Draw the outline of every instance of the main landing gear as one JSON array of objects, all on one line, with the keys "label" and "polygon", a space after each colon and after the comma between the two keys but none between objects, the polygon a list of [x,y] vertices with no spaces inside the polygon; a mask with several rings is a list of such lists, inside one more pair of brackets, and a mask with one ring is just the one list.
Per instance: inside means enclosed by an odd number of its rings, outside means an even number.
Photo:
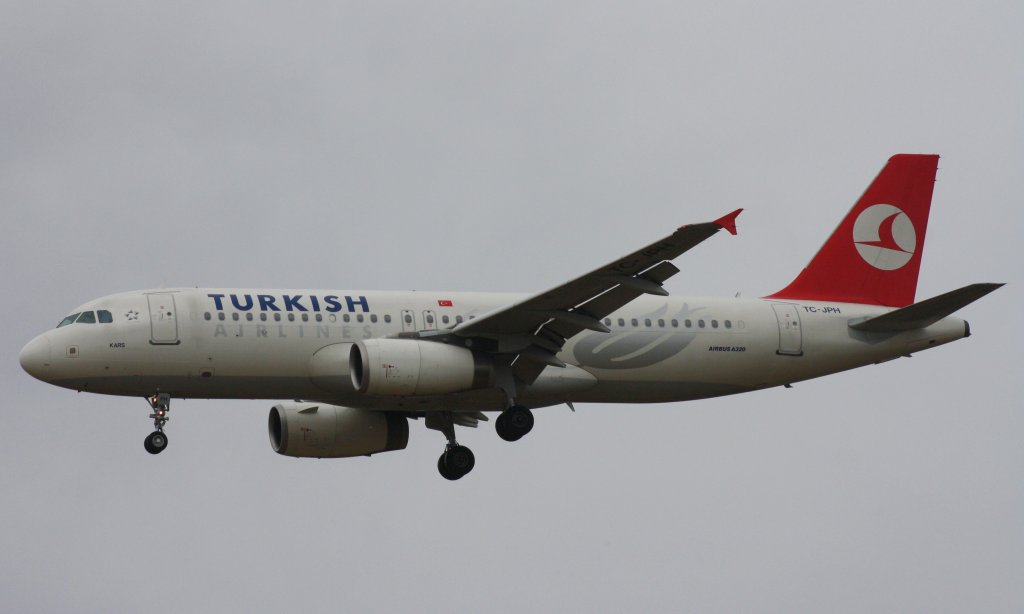
[{"label": "main landing gear", "polygon": [[475,456],[468,447],[460,445],[455,439],[453,418],[450,412],[427,413],[426,424],[427,428],[441,431],[445,436],[448,442],[443,453],[439,458],[437,464],[438,470],[443,477],[449,480],[458,480],[470,472],[475,465]]},{"label": "main landing gear", "polygon": [[475,465],[475,457],[472,451],[468,447],[460,445],[451,441],[446,447],[445,452],[439,457],[437,466],[440,473],[443,477],[449,480],[457,480],[470,472]]},{"label": "main landing gear", "polygon": [[158,454],[166,448],[168,441],[166,434],[163,432],[163,428],[169,419],[168,415],[170,399],[170,395],[166,393],[159,393],[153,395],[147,399],[152,409],[153,413],[148,416],[153,419],[156,430],[147,437],[144,442],[144,446],[147,452],[151,454]]},{"label": "main landing gear", "polygon": [[534,425],[534,416],[530,410],[520,405],[513,405],[499,416],[496,420],[495,427],[497,434],[506,441],[512,442],[518,440],[530,432]]}]

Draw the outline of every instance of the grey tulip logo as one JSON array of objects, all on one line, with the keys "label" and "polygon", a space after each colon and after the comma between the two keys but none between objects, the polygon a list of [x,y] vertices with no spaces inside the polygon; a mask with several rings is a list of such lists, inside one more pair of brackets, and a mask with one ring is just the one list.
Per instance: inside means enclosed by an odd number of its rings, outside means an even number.
[{"label": "grey tulip logo", "polygon": [[[645,330],[626,330],[610,333],[593,333],[586,336],[573,346],[573,353],[576,360],[581,366],[605,369],[629,369],[647,367],[671,358],[687,347],[696,337],[696,333],[673,329],[663,329]],[[642,319],[663,319],[668,309],[667,304],[656,310],[643,315]],[[670,319],[681,320],[704,308],[691,309],[685,303],[681,310]]]}]

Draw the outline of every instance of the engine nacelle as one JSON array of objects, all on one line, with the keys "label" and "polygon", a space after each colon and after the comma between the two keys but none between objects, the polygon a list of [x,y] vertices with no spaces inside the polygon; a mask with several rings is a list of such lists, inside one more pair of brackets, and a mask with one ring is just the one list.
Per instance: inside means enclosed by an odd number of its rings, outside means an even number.
[{"label": "engine nacelle", "polygon": [[349,371],[349,360],[352,343],[338,343],[323,347],[312,356],[309,363],[309,374],[311,382],[320,389],[341,395],[351,394],[355,391]]},{"label": "engine nacelle", "polygon": [[407,417],[389,412],[378,412],[318,403],[290,403],[280,403],[270,410],[268,426],[272,448],[280,454],[295,457],[335,458],[368,455],[381,452],[404,449],[408,442],[409,430]]},{"label": "engine nacelle", "polygon": [[356,343],[351,349],[349,369],[353,385],[358,392],[372,395],[415,396],[453,393],[494,386],[494,366],[489,357],[477,354],[466,348],[436,342],[411,339],[367,339]]}]

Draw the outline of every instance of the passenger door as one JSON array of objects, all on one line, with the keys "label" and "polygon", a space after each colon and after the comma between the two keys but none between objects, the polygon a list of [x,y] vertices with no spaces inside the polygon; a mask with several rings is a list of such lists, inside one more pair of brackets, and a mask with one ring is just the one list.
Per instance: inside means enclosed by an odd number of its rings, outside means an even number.
[{"label": "passenger door", "polygon": [[787,304],[772,304],[778,322],[779,330],[779,343],[777,354],[783,355],[798,356],[802,355],[802,335],[799,317],[796,306]]},{"label": "passenger door", "polygon": [[150,343],[154,345],[176,345],[180,343],[178,335],[177,314],[174,295],[170,293],[156,293],[147,295],[150,314],[151,332],[151,338]]}]

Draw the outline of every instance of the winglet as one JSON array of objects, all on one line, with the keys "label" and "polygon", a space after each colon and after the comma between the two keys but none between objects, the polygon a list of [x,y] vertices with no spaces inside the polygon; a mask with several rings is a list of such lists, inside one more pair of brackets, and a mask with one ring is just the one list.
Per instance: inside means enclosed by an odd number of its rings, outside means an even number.
[{"label": "winglet", "polygon": [[712,223],[726,230],[733,235],[737,235],[736,219],[743,210],[744,209],[740,208],[716,220]]}]

